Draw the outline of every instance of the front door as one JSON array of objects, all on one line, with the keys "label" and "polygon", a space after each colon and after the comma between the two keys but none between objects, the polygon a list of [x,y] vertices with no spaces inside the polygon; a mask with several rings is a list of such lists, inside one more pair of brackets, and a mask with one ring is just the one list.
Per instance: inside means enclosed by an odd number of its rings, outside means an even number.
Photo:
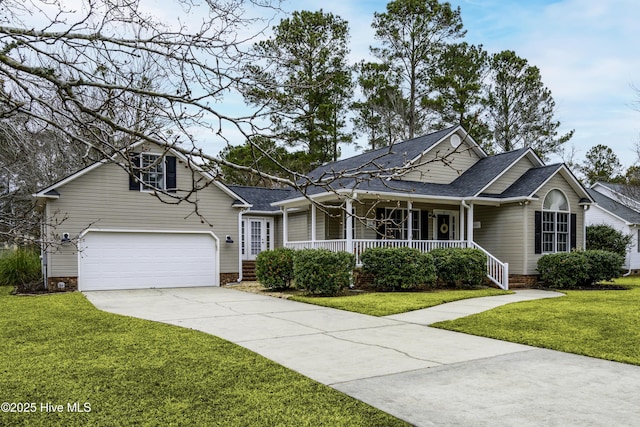
[{"label": "front door", "polygon": [[455,211],[443,210],[435,210],[433,214],[434,227],[433,238],[441,241],[454,240],[457,238],[458,234],[456,228],[456,220],[459,213]]},{"label": "front door", "polygon": [[258,254],[262,251],[270,249],[273,249],[273,219],[269,218],[245,218],[243,221],[243,239],[242,243],[243,251],[243,259],[248,260],[255,260]]},{"label": "front door", "polygon": [[450,232],[450,215],[446,214],[438,214],[437,217],[437,240],[449,240]]}]

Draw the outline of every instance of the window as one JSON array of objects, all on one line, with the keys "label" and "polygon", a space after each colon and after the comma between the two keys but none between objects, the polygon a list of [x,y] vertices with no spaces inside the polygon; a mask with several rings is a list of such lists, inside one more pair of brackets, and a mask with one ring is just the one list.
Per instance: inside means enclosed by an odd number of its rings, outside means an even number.
[{"label": "window", "polygon": [[[408,238],[408,209],[392,208],[385,208],[385,234],[384,238],[388,239],[407,240]],[[420,210],[411,210],[412,214],[412,240],[419,240],[421,237],[421,221]]]},{"label": "window", "polygon": [[566,252],[570,250],[570,218],[568,201],[562,192],[558,190],[552,190],[547,195],[543,204],[541,235],[542,241],[542,253]]},{"label": "window", "polygon": [[131,162],[135,169],[139,171],[139,176],[129,175],[129,189],[135,191],[143,191],[164,190],[171,193],[176,192],[177,162],[177,158],[173,156],[162,156],[157,154],[147,153],[133,153],[131,156]]},{"label": "window", "polygon": [[165,182],[164,163],[159,155],[149,154],[143,153],[141,156],[141,174],[140,179],[144,190],[163,189],[165,188]]}]

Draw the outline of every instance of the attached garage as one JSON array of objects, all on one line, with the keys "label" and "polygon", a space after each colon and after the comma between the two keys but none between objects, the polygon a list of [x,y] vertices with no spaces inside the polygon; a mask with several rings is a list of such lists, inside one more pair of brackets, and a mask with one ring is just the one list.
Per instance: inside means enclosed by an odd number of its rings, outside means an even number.
[{"label": "attached garage", "polygon": [[89,230],[82,236],[78,257],[79,275],[78,280],[79,290],[85,291],[94,290],[215,286],[219,286],[219,263],[218,238],[211,232],[156,232],[134,231],[105,231]]}]

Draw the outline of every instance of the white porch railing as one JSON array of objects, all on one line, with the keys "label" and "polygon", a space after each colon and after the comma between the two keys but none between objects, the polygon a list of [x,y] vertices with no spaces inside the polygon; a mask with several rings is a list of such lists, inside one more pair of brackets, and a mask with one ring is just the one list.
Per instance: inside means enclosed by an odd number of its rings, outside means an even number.
[{"label": "white porch railing", "polygon": [[352,239],[352,247],[348,251],[347,244],[347,240],[341,239],[336,240],[299,241],[291,242],[287,242],[286,247],[296,250],[305,249],[327,249],[335,252],[342,251],[352,252],[356,258],[356,265],[362,266],[360,256],[366,249],[380,247],[410,247],[418,249],[423,252],[428,252],[434,249],[445,248],[463,248],[472,247],[483,251],[487,257],[487,275],[489,279],[502,289],[508,289],[508,263],[503,263],[483,248],[473,242],[469,246],[469,242],[465,240],[411,240],[357,239]]},{"label": "white porch railing", "polygon": [[471,247],[478,249],[484,252],[487,257],[487,274],[488,278],[501,288],[507,290],[509,286],[509,267],[508,263],[502,262],[476,243],[472,241]]}]

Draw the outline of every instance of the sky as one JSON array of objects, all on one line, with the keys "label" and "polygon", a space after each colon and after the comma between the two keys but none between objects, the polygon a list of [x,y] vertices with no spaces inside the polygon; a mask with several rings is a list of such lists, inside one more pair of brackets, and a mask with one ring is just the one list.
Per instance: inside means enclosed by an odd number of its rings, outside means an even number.
[{"label": "sky", "polygon": [[[568,151],[575,150],[575,161],[581,161],[588,150],[598,144],[604,144],[612,148],[626,168],[637,161],[635,145],[640,142],[640,0],[449,0],[454,7],[460,7],[463,24],[467,32],[464,40],[473,44],[482,44],[489,54],[511,49],[540,69],[543,82],[551,91],[556,103],[556,119],[561,122],[560,135],[575,129],[574,137],[565,145]],[[363,59],[370,59],[369,46],[376,44],[371,26],[374,12],[386,11],[387,0],[283,0],[282,8],[289,13],[295,10],[322,10],[339,16],[349,22],[351,54],[348,62],[355,63]],[[180,10],[174,3],[163,0],[143,0],[150,12],[165,22],[183,18],[185,10]],[[223,100],[221,106],[232,115],[247,108],[240,97],[231,95]],[[202,147],[210,154],[217,154],[225,145],[221,142],[214,142],[210,134],[202,134],[200,139],[211,142]],[[242,137],[231,130],[228,134],[232,144],[243,144]],[[265,18],[272,18],[273,12],[248,9],[248,17],[263,13]],[[190,17],[200,24],[203,18],[195,9]],[[356,154],[353,148],[344,148],[342,157]],[[272,21],[271,26],[278,24],[283,15]],[[65,0],[72,4],[80,4],[81,0]],[[552,157],[553,162],[563,160]],[[207,7],[202,1],[200,7]]]},{"label": "sky", "polygon": [[[640,64],[640,1],[633,0],[451,0],[452,7],[460,7],[463,24],[467,32],[465,41],[474,44],[482,44],[489,54],[511,49],[540,69],[543,82],[551,91],[556,103],[556,119],[561,122],[560,134],[575,129],[574,137],[565,145],[576,148],[575,160],[580,161],[591,147],[601,143],[611,147],[626,168],[636,161],[635,144],[640,141],[640,88]],[[338,15],[349,22],[351,41],[351,62],[369,58],[369,46],[375,43],[371,24],[374,12],[385,12],[387,1],[382,0],[290,0],[283,3],[286,10],[322,10]]]}]

